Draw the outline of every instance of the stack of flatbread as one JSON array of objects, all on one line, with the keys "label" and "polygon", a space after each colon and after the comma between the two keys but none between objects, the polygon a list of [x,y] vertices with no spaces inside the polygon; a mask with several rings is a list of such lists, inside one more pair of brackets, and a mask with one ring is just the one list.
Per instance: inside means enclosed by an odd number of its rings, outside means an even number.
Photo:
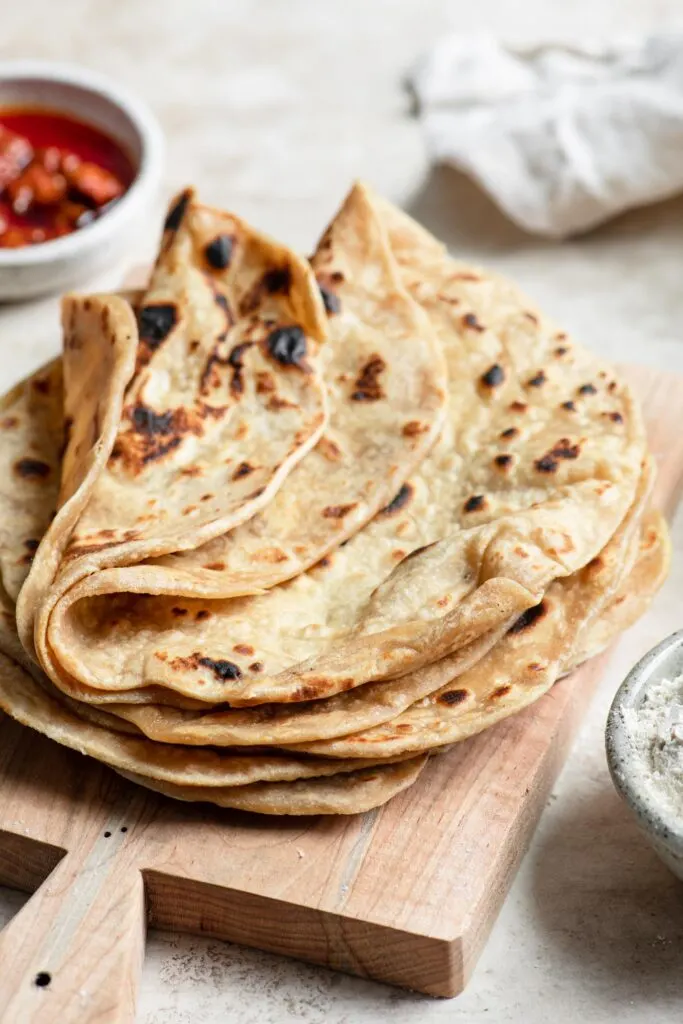
[{"label": "stack of flatbread", "polygon": [[274,814],[353,813],[380,805],[417,780],[429,756],[529,706],[578,663],[601,650],[640,614],[666,574],[669,552],[665,523],[649,506],[653,473],[639,408],[619,374],[558,331],[506,281],[452,259],[439,242],[394,206],[356,184],[308,262],[231,215],[200,205],[189,190],[176,199],[168,215],[158,258],[145,293],[64,298],[62,356],[6,395],[0,411],[0,568],[2,579],[0,706],[15,719],[167,796]]}]

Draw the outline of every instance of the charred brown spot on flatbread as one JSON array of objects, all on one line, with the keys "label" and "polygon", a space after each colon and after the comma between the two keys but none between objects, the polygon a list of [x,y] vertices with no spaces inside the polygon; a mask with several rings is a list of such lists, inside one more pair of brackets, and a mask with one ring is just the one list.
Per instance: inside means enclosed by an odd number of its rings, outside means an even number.
[{"label": "charred brown spot on flatbread", "polygon": [[256,390],[257,394],[272,394],[276,389],[276,382],[272,375],[266,371],[261,371],[256,374]]},{"label": "charred brown spot on flatbread", "polygon": [[[228,331],[233,322],[226,299],[225,301],[226,329],[221,333],[208,357],[200,378],[200,394],[207,395],[211,389],[215,390],[222,386],[221,367],[232,367],[232,375],[229,385],[229,392],[235,397],[241,395],[244,389],[243,375],[244,353],[252,346],[253,342],[243,342],[236,345],[227,353],[225,349],[225,342]],[[219,292],[217,298],[225,299]]]},{"label": "charred brown spot on flatbread", "polygon": [[206,609],[201,609],[196,612],[195,617],[195,621],[200,621],[208,619],[211,617],[211,613]]},{"label": "charred brown spot on flatbread", "polygon": [[415,420],[411,420],[404,424],[402,431],[403,436],[410,438],[419,436],[424,433],[428,432],[429,428],[428,424]]},{"label": "charred brown spot on flatbread", "polygon": [[51,467],[44,461],[37,459],[28,457],[18,460],[14,465],[14,470],[17,475],[24,479],[45,479],[51,474]]},{"label": "charred brown spot on flatbread", "polygon": [[512,455],[508,453],[505,453],[495,456],[494,461],[495,466],[499,469],[507,471],[511,466],[514,460]]},{"label": "charred brown spot on flatbread", "polygon": [[224,315],[226,319],[226,329],[234,322],[231,310],[226,296],[219,289],[211,278],[209,276],[208,281],[212,290],[214,303],[215,303]]},{"label": "charred brown spot on flatbread", "polygon": [[164,413],[157,413],[153,410],[142,405],[138,405],[133,411],[132,416],[133,423],[138,431],[149,435],[160,434],[164,435],[170,433],[173,427],[174,412],[171,410]]},{"label": "charred brown spot on flatbread", "polygon": [[174,201],[168,212],[164,222],[164,231],[177,231],[180,227],[192,195],[192,191],[189,189],[182,191]]},{"label": "charred brown spot on flatbread", "polygon": [[515,427],[510,427],[503,430],[499,435],[501,439],[510,439],[516,437],[519,433],[519,428]]},{"label": "charred brown spot on flatbread", "polygon": [[356,380],[351,397],[352,401],[363,401],[372,402],[380,400],[384,395],[381,385],[380,377],[387,365],[380,355],[373,355],[363,367]]},{"label": "charred brown spot on flatbread", "polygon": [[216,679],[223,682],[241,678],[242,673],[239,667],[234,663],[224,659],[215,659],[195,651],[192,655],[177,657],[168,662],[170,668],[175,671],[197,670],[202,667],[210,669]]},{"label": "charred brown spot on flatbread", "polygon": [[172,303],[154,303],[142,307],[138,313],[138,323],[140,343],[146,351],[138,359],[144,364],[167,338],[178,322],[178,311],[176,305]]},{"label": "charred brown spot on flatbread", "polygon": [[315,685],[307,684],[298,687],[294,692],[293,696],[296,701],[314,700],[318,695],[318,689]]},{"label": "charred brown spot on flatbread", "polygon": [[109,457],[113,462],[121,460],[127,470],[134,474],[138,473],[150,462],[159,460],[179,446],[185,437],[191,434],[199,437],[203,434],[207,419],[222,417],[227,407],[216,407],[203,404],[194,408],[181,407],[159,413],[139,402],[134,408],[126,408],[124,412],[130,423],[129,429],[120,433]]},{"label": "charred brown spot on flatbread", "polygon": [[292,325],[277,328],[268,335],[267,342],[267,350],[274,359],[283,366],[294,366],[300,368],[305,368],[305,359],[307,352],[306,337],[302,328],[296,325]]},{"label": "charred brown spot on flatbread", "polygon": [[469,693],[466,689],[456,689],[443,692],[437,698],[438,702],[447,706],[455,706],[462,703],[467,700]]},{"label": "charred brown spot on flatbread", "polygon": [[593,395],[597,393],[597,388],[591,383],[585,383],[578,388],[578,393],[581,395]]},{"label": "charred brown spot on flatbread", "polygon": [[380,510],[380,515],[389,516],[397,514],[404,509],[410,502],[414,496],[414,487],[409,483],[404,483],[390,503]]},{"label": "charred brown spot on flatbread", "polygon": [[465,327],[478,332],[483,332],[485,329],[484,325],[479,322],[475,314],[470,312],[463,316],[462,321]]},{"label": "charred brown spot on flatbread", "polygon": [[213,562],[204,564],[202,567],[210,571],[225,571],[225,563],[222,561],[215,561]]},{"label": "charred brown spot on flatbread", "polygon": [[[291,267],[285,263],[279,266],[269,267],[244,295],[240,298],[239,305],[240,314],[245,316],[256,313],[263,302],[265,296],[274,295],[288,295],[292,288],[293,280]],[[256,317],[254,323],[259,322]]]},{"label": "charred brown spot on flatbread", "polygon": [[51,390],[51,385],[49,377],[37,377],[33,379],[32,384],[33,389],[40,394],[45,395],[49,395]]},{"label": "charred brown spot on flatbread", "polygon": [[547,380],[546,373],[542,370],[538,370],[527,382],[528,387],[541,387]]},{"label": "charred brown spot on flatbread", "polygon": [[552,473],[556,471],[559,465],[558,460],[551,455],[547,455],[547,454],[534,461],[534,466],[538,472],[547,473]]},{"label": "charred brown spot on flatbread", "polygon": [[581,447],[579,443],[572,444],[568,438],[561,438],[552,449],[552,453],[556,458],[573,460],[578,458],[581,451]]},{"label": "charred brown spot on flatbread", "polygon": [[184,410],[170,410],[164,413],[158,413],[142,405],[138,405],[131,413],[132,426],[131,430],[120,435],[112,452],[112,459],[122,459],[128,468],[137,472],[150,462],[160,459],[180,445],[184,431],[182,421]]},{"label": "charred brown spot on flatbread", "polygon": [[23,541],[26,552],[19,560],[20,564],[30,565],[32,563],[35,553],[39,546],[39,541],[33,538],[29,538]]},{"label": "charred brown spot on flatbread", "polygon": [[356,507],[357,503],[351,503],[343,505],[328,506],[323,509],[322,514],[324,518],[333,519],[339,519],[343,518],[351,512]]},{"label": "charred brown spot on flatbread", "polygon": [[562,408],[567,411],[576,411],[576,403],[572,400],[568,400],[560,404]]},{"label": "charred brown spot on flatbread", "polygon": [[338,688],[340,692],[354,687],[356,681],[351,677],[334,680],[323,676],[311,678],[295,690],[292,696],[293,701],[303,701],[315,699],[326,693],[331,683],[334,683]]},{"label": "charred brown spot on flatbread", "polygon": [[236,468],[232,475],[232,479],[235,480],[245,477],[254,471],[254,467],[250,465],[247,461],[243,461]]},{"label": "charred brown spot on flatbread", "polygon": [[579,443],[572,444],[568,438],[561,438],[548,452],[538,459],[534,461],[534,465],[537,471],[544,473],[551,473],[556,471],[560,460],[572,460],[576,459],[580,456],[581,448]]},{"label": "charred brown spot on flatbread", "polygon": [[244,354],[252,347],[253,342],[244,342],[234,346],[226,358],[226,364],[230,366],[233,370],[232,379],[230,383],[230,390],[233,395],[238,395],[243,393],[244,389],[243,375],[244,363]]},{"label": "charred brown spot on flatbread", "polygon": [[258,561],[270,564],[277,564],[288,560],[287,554],[277,547],[266,547],[260,549],[254,557]]},{"label": "charred brown spot on flatbread", "polygon": [[338,444],[327,436],[323,435],[317,443],[317,450],[329,461],[337,461],[342,457],[342,452]]},{"label": "charred brown spot on flatbread", "polygon": [[518,400],[516,400],[510,403],[509,408],[512,412],[522,413],[526,412],[528,408],[528,405]]},{"label": "charred brown spot on flatbread", "polygon": [[251,656],[255,653],[253,647],[247,644],[240,643],[233,645],[233,651],[238,654],[245,656]]},{"label": "charred brown spot on flatbread", "polygon": [[506,684],[499,687],[491,693],[489,698],[490,700],[499,699],[505,696],[511,692],[512,688],[510,684]]},{"label": "charred brown spot on flatbread", "polygon": [[503,367],[499,364],[495,363],[480,377],[482,385],[488,388],[494,388],[501,385],[505,379],[505,373]]},{"label": "charred brown spot on flatbread", "polygon": [[230,235],[223,233],[218,235],[205,246],[204,252],[207,263],[213,268],[219,270],[224,270],[229,266],[233,252],[234,240]]},{"label": "charred brown spot on flatbread", "polygon": [[465,501],[463,508],[464,512],[468,513],[483,510],[486,506],[486,499],[484,495],[476,494],[478,495],[473,495]]},{"label": "charred brown spot on flatbread", "polygon": [[274,394],[267,400],[266,407],[269,411],[280,411],[284,409],[297,408],[296,404],[281,396]]},{"label": "charred brown spot on flatbread", "polygon": [[319,288],[323,303],[328,316],[334,315],[340,312],[341,308],[341,302],[338,296],[330,289],[319,283]]},{"label": "charred brown spot on flatbread", "polygon": [[291,289],[292,283],[292,276],[290,266],[283,266],[270,269],[263,275],[263,286],[266,292],[270,294],[280,294],[287,295]]},{"label": "charred brown spot on flatbread", "polygon": [[517,634],[530,629],[541,619],[548,613],[547,601],[543,600],[539,604],[528,609],[522,613],[508,631],[509,634]]},{"label": "charred brown spot on flatbread", "polygon": [[262,662],[256,661],[249,665],[249,671],[256,674],[262,672],[264,667]]}]

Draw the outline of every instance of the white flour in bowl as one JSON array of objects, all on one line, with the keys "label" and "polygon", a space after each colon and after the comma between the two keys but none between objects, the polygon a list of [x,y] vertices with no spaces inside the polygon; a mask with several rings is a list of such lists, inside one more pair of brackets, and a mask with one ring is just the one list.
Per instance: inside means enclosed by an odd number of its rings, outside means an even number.
[{"label": "white flour in bowl", "polygon": [[683,675],[670,679],[665,679],[649,686],[646,695],[637,707],[624,709],[623,718],[631,738],[635,753],[640,761],[640,767],[649,782],[649,789],[668,809],[683,819]]}]

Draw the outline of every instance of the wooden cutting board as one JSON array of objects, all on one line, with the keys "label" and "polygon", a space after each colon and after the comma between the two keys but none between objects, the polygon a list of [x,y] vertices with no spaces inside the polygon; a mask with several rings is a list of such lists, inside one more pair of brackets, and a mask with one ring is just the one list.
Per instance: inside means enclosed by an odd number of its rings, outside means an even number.
[{"label": "wooden cutting board", "polygon": [[[147,925],[234,941],[440,996],[453,996],[462,990],[496,916],[609,655],[604,655],[560,682],[533,707],[431,761],[418,783],[383,808],[352,818],[273,819],[170,801],[129,784],[96,762],[62,748],[4,718],[0,719],[0,883],[35,893],[0,935],[0,1020],[9,1024],[116,1024],[133,1020]],[[670,511],[676,507],[683,478],[683,433],[679,424],[683,379],[634,368],[628,373],[644,402],[653,450],[659,463],[657,502]]]}]

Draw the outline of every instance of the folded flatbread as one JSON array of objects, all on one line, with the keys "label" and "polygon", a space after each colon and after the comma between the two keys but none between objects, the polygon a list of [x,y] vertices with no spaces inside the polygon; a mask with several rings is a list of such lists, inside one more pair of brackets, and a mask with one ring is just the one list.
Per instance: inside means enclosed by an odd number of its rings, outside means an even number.
[{"label": "folded flatbread", "polygon": [[[37,553],[18,608],[21,639],[30,648],[36,610],[58,575],[63,589],[106,565],[129,565],[146,557],[194,547],[240,524],[268,503],[291,470],[320,438],[326,421],[325,391],[317,361],[318,341],[325,339],[327,319],[319,289],[307,263],[234,217],[197,204],[189,194],[180,198],[169,217],[159,258],[137,313],[137,329],[125,301],[117,297],[68,298],[63,307],[66,445],[59,513]],[[105,366],[113,362],[107,346],[118,354],[117,373],[107,376]]]},{"label": "folded flatbread", "polygon": [[[70,588],[44,623],[43,665],[57,684],[82,700],[144,702],[182,703],[183,698],[245,706],[321,699],[375,681],[396,678],[461,649],[538,604],[552,582],[579,571],[605,547],[633,503],[646,450],[640,414],[628,388],[610,366],[602,363],[554,328],[509,283],[452,261],[440,245],[405,215],[357,187],[384,225],[406,289],[425,311],[443,347],[449,374],[448,414],[439,441],[381,514],[317,567],[261,595],[234,600],[178,599],[121,592],[114,577],[91,577]],[[335,266],[335,251],[327,234],[315,259],[318,275]],[[374,405],[379,417],[383,399],[381,388]]]}]

